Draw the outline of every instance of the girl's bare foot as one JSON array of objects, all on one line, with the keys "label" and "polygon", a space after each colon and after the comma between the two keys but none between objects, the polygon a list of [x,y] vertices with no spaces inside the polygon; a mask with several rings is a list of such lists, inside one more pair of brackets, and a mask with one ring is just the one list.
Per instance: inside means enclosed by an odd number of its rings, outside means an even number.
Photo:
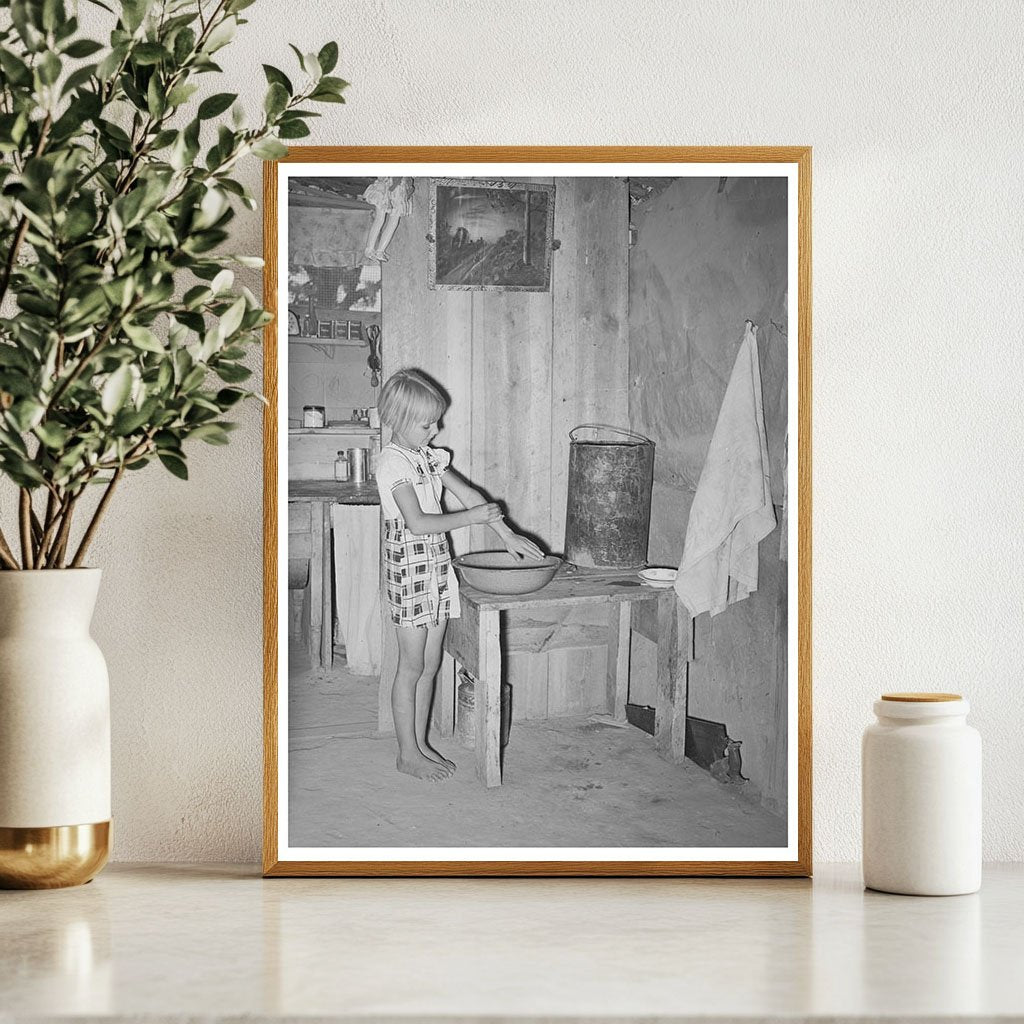
[{"label": "girl's bare foot", "polygon": [[449,777],[450,771],[443,765],[417,752],[413,757],[405,758],[399,755],[396,762],[396,766],[399,771],[415,777],[432,781],[442,781]]},{"label": "girl's bare foot", "polygon": [[428,758],[446,767],[450,774],[455,772],[456,768],[456,764],[442,755],[435,749],[428,745],[422,752]]}]

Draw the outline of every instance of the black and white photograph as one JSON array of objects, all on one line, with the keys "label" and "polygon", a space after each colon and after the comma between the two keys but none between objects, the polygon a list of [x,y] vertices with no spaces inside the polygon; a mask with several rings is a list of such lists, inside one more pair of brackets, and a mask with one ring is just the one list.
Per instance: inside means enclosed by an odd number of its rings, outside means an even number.
[{"label": "black and white photograph", "polygon": [[278,497],[267,527],[277,566],[268,579],[278,647],[268,666],[268,873],[576,873],[581,874],[808,873],[809,829],[797,809],[810,772],[798,738],[809,733],[808,668],[797,659],[803,632],[800,559],[810,546],[800,523],[801,422],[798,380],[809,286],[809,228],[800,185],[810,151],[780,149],[775,157],[644,162],[380,163],[294,150],[272,169],[268,301],[276,300],[269,417],[268,492]]}]

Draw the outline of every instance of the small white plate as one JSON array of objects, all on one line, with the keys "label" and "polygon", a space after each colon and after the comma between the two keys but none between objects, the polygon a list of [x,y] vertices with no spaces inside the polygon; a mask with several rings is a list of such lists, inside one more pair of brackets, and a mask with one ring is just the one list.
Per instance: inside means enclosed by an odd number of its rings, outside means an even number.
[{"label": "small white plate", "polygon": [[658,589],[670,588],[674,583],[677,576],[677,570],[668,568],[657,567],[641,570],[638,575],[643,584]]}]

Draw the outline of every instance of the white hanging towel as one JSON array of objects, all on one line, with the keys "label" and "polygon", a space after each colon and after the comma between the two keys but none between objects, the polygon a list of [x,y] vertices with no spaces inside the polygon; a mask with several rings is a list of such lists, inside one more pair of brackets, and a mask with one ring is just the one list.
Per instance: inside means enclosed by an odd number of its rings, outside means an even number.
[{"label": "white hanging towel", "polygon": [[335,570],[335,590],[337,601],[339,629],[345,644],[348,669],[355,675],[379,675],[381,668],[381,627],[379,564],[379,507],[336,504],[332,505],[332,518]]},{"label": "white hanging towel", "polygon": [[693,616],[707,610],[715,616],[730,604],[748,597],[758,586],[758,542],[775,528],[776,522],[772,501],[756,328],[749,320],[725,394],[689,516],[682,558],[674,588]]},{"label": "white hanging towel", "polygon": [[788,561],[788,530],[789,526],[788,519],[788,429],[787,429],[782,456],[783,493],[781,522],[780,529],[780,548],[779,555],[780,561]]}]

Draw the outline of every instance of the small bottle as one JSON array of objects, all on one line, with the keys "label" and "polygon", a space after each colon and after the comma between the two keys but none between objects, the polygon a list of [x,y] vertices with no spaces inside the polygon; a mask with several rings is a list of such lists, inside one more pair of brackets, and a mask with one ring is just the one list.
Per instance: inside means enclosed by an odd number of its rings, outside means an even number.
[{"label": "small bottle", "polygon": [[336,460],[334,464],[334,476],[337,481],[348,481],[350,473],[350,465],[346,451],[338,451]]},{"label": "small bottle", "polygon": [[873,707],[878,720],[865,729],[862,749],[863,855],[864,884],[871,889],[913,895],[956,895],[976,892],[981,886],[981,740],[977,731],[965,723],[970,705],[956,693],[893,693],[884,695]]}]

